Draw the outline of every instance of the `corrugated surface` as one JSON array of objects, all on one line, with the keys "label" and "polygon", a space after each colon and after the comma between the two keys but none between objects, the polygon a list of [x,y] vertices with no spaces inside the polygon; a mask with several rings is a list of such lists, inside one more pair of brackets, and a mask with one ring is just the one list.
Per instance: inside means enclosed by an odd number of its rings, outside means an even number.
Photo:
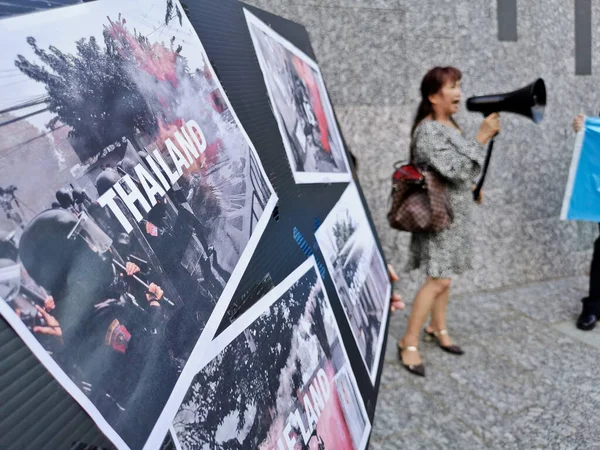
[{"label": "corrugated surface", "polygon": [[[5,320],[0,318],[0,450],[43,450],[73,449],[82,450],[109,449],[114,448],[79,405],[58,383],[41,364]],[[163,450],[175,450],[171,441],[168,437],[163,445]]]},{"label": "corrugated surface", "polygon": [[39,362],[4,319],[0,319],[0,450],[10,450],[71,449],[82,443],[81,449],[91,446],[109,449],[113,448],[109,441],[104,437],[90,418]]}]

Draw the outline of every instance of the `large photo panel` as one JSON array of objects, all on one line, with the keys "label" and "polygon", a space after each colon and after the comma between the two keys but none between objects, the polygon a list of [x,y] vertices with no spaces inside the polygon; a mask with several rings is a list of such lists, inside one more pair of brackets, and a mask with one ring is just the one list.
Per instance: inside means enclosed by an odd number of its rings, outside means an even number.
[{"label": "large photo panel", "polygon": [[287,450],[311,449],[361,450],[366,448],[370,429],[370,423],[330,304],[314,259],[311,257],[238,319],[214,341],[214,358],[195,377],[173,422],[172,434],[178,448],[184,450],[247,448]]},{"label": "large photo panel", "polygon": [[337,203],[315,233],[317,241],[358,347],[371,379],[375,383],[384,341],[385,328],[388,314],[391,288],[384,261],[379,251],[356,185],[352,182],[346,189]]},{"label": "large photo panel", "polygon": [[158,448],[212,337],[207,325],[211,316],[223,314],[278,200],[253,146],[235,114],[199,40],[177,0],[106,0],[0,20],[0,33],[6,49],[0,56],[0,204],[4,213],[0,223],[0,313],[63,386],[76,399],[118,448]]},{"label": "large photo panel", "polygon": [[296,183],[350,182],[352,178],[346,153],[319,67],[314,61],[290,42],[274,31],[246,9],[244,11],[252,40],[266,84],[273,111],[276,118],[293,175]]}]

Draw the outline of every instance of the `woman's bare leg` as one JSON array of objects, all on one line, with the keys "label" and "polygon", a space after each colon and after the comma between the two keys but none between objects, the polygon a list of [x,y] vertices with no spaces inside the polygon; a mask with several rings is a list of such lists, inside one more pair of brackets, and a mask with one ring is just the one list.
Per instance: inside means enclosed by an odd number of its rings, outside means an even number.
[{"label": "woman's bare leg", "polygon": [[[431,319],[430,323],[426,329],[429,332],[435,331],[438,332],[447,328],[446,321],[447,306],[449,301],[450,291],[450,287],[448,284],[448,288],[443,291],[434,301],[431,313]],[[449,346],[453,344],[451,338],[447,335],[438,335],[438,338],[443,346]]]},{"label": "woman's bare leg", "polygon": [[[437,298],[442,294],[444,290],[448,290],[450,280],[440,279],[435,279],[428,277],[426,281],[417,294],[411,308],[407,329],[403,337],[398,344],[403,348],[410,346],[417,346],[420,332]],[[416,365],[421,363],[420,355],[416,352],[403,352],[403,364]]]}]

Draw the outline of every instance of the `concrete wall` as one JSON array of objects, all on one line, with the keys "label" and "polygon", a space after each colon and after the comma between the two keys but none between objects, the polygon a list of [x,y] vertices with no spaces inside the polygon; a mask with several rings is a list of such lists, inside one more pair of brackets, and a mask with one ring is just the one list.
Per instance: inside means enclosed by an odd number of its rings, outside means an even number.
[{"label": "concrete wall", "polygon": [[[400,270],[406,262],[408,235],[391,230],[385,221],[393,162],[407,156],[410,126],[419,98],[419,84],[424,73],[433,65],[454,65],[463,70],[464,97],[514,90],[542,76],[548,89],[548,106],[545,119],[540,126],[518,116],[503,115],[503,132],[496,140],[495,151],[485,188],[485,203],[476,212],[476,269],[455,280],[455,293],[494,289],[539,280],[587,273],[596,229],[595,225],[560,221],[559,216],[574,140],[569,123],[578,111],[596,115],[600,110],[600,58],[593,59],[592,76],[575,76],[575,3],[562,0],[533,1],[518,0],[518,39],[515,43],[498,41],[497,6],[495,1],[452,0],[249,0],[251,4],[304,25],[308,30],[346,140],[359,161],[359,176],[388,259]],[[457,119],[468,134],[474,136],[482,117],[462,110]],[[409,297],[423,279],[423,273],[403,274],[401,289]],[[600,26],[600,2],[594,2],[592,31]],[[593,43],[593,54],[600,55],[600,39]]]}]

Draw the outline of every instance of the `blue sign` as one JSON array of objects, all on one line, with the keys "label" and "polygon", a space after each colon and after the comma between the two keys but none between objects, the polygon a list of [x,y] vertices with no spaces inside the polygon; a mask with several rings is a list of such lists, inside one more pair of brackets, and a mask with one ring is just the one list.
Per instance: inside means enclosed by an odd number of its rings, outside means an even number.
[{"label": "blue sign", "polygon": [[576,220],[600,222],[600,118],[594,117],[586,117],[583,129],[578,133],[577,137],[561,214],[562,220]]}]

